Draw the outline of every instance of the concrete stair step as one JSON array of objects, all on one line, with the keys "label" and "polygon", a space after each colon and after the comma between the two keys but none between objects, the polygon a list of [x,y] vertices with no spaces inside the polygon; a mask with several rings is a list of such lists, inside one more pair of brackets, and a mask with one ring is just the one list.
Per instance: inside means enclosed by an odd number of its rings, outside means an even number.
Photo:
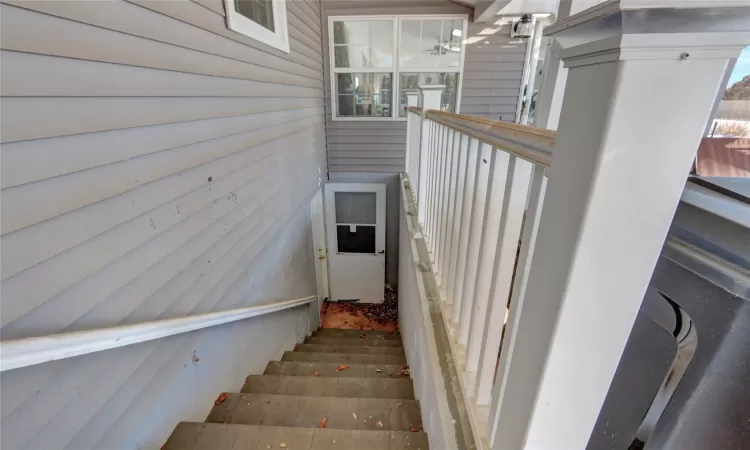
[{"label": "concrete stair step", "polygon": [[356,346],[379,347],[394,347],[403,348],[401,339],[391,339],[355,338],[342,338],[330,337],[310,336],[305,340],[305,344],[331,345],[346,346]]},{"label": "concrete stair step", "polygon": [[428,450],[428,439],[426,433],[420,432],[383,431],[305,428],[228,424],[181,422],[175,429],[162,450],[251,450],[279,449],[283,443],[288,450]]},{"label": "concrete stair step", "polygon": [[402,340],[399,332],[374,331],[370,330],[355,330],[333,329],[322,328],[313,332],[311,336],[318,337],[349,338],[360,338],[360,336],[364,335],[369,339]]},{"label": "concrete stair step", "polygon": [[297,376],[320,377],[350,377],[373,378],[409,378],[408,374],[402,374],[405,368],[405,365],[377,364],[347,364],[331,362],[309,362],[287,361],[272,361],[268,363],[263,375],[276,375]]},{"label": "concrete stair step", "polygon": [[303,396],[282,395],[230,393],[223,402],[213,407],[205,422],[232,424],[261,425],[312,428],[319,428],[324,418],[328,429],[339,429],[386,431],[406,431],[415,430],[421,427],[419,404],[416,400]]},{"label": "concrete stair step", "polygon": [[381,364],[406,365],[406,359],[404,355],[391,354],[391,355],[340,353],[301,352],[286,351],[282,357],[282,361],[313,362],[325,362],[355,364]]},{"label": "concrete stair step", "polygon": [[271,394],[279,394],[303,396],[399,399],[415,399],[412,380],[408,378],[368,378],[346,377],[317,377],[270,375],[252,375],[247,377],[241,392],[246,393]]},{"label": "concrete stair step", "polygon": [[402,347],[378,347],[374,346],[370,347],[366,347],[360,344],[351,346],[345,345],[310,344],[309,344],[298,344],[293,351],[302,352],[338,353],[369,354],[390,354],[403,355],[404,351]]}]

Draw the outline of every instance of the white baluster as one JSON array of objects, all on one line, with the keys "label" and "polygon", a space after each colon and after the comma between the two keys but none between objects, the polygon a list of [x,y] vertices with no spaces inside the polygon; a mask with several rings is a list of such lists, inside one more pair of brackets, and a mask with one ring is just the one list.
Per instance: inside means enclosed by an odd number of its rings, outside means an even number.
[{"label": "white baluster", "polygon": [[430,147],[430,160],[429,165],[430,179],[427,188],[428,197],[427,202],[427,250],[431,251],[433,242],[435,238],[434,228],[435,224],[433,213],[435,206],[435,195],[436,169],[438,155],[440,151],[440,133],[443,126],[434,121],[434,127],[432,133],[432,139]]},{"label": "white baluster", "polygon": [[442,292],[444,301],[448,304],[452,304],[452,282],[455,278],[455,253],[456,247],[455,242],[457,217],[457,211],[460,211],[459,199],[459,192],[463,187],[462,185],[464,177],[461,171],[465,169],[465,163],[466,151],[460,146],[463,139],[463,134],[459,132],[455,132],[453,142],[453,151],[451,181],[451,189],[449,193],[448,214],[446,228],[447,226],[444,259],[445,274],[443,278]]},{"label": "white baluster", "polygon": [[[410,112],[407,108],[406,115],[407,120],[405,170],[412,184],[417,180],[418,151],[419,153],[419,132],[421,129],[421,114]],[[407,101],[407,107],[416,106],[418,103],[419,91],[410,91],[406,93]],[[413,193],[416,188],[412,186]]]},{"label": "white baluster", "polygon": [[[440,110],[442,92],[445,88],[445,85],[419,85],[422,99],[422,129],[420,142],[419,171],[418,214],[423,227],[423,232],[426,231],[427,217],[426,218],[427,206],[427,194],[429,182],[426,175],[427,169],[427,160],[429,157],[429,147],[435,143],[428,137],[430,133],[427,128],[434,128],[434,122],[425,119],[426,115],[429,110]],[[425,176],[421,176],[424,172]]]},{"label": "white baluster", "polygon": [[[501,343],[503,326],[510,296],[516,257],[530,183],[533,164],[511,155],[508,171],[508,177],[503,204],[503,210],[494,261],[494,275],[487,312],[476,325],[483,328],[482,339],[479,348],[476,390],[475,397],[478,405],[488,405],[496,368]],[[469,349],[469,358],[473,357],[471,350],[472,344],[470,335]]]},{"label": "white baluster", "polygon": [[443,196],[444,200],[444,211],[441,220],[441,229],[442,227],[439,257],[440,265],[442,268],[439,286],[440,290],[444,293],[448,278],[449,272],[449,263],[448,259],[449,245],[449,235],[450,233],[449,220],[452,208],[452,201],[455,190],[456,154],[456,141],[460,133],[457,131],[452,130],[448,137],[449,151],[446,162],[445,177],[447,181]]},{"label": "white baluster", "polygon": [[460,317],[462,312],[463,292],[465,288],[465,277],[471,225],[477,185],[480,160],[481,144],[475,139],[467,136],[467,156],[462,207],[460,218],[459,230],[458,249],[456,261],[456,271],[452,294],[453,302],[451,321],[454,328],[458,327]]},{"label": "white baluster", "polygon": [[479,168],[472,212],[471,225],[469,231],[469,238],[466,262],[467,266],[464,278],[463,296],[460,315],[458,341],[460,345],[466,345],[468,340],[469,328],[475,295],[476,281],[478,270],[482,233],[487,207],[486,201],[488,197],[489,184],[492,162],[494,158],[495,151],[489,144],[481,143],[479,158]]},{"label": "white baluster", "polygon": [[476,372],[478,367],[479,355],[484,333],[484,322],[487,314],[491,288],[494,276],[494,267],[504,206],[505,192],[509,178],[511,155],[500,149],[495,149],[490,175],[490,183],[486,200],[486,212],[481,234],[481,244],[479,250],[479,260],[473,298],[473,305],[468,323],[468,336],[466,354],[466,371],[471,372]]},{"label": "white baluster", "polygon": [[490,446],[495,442],[497,425],[498,401],[503,395],[507,382],[508,368],[513,354],[517,328],[525,297],[528,278],[535,246],[540,217],[545,196],[547,180],[544,167],[534,165],[529,186],[528,206],[522,233],[522,239],[513,286],[503,342],[491,397],[489,433]]},{"label": "white baluster", "polygon": [[[436,220],[438,204],[438,190],[440,181],[439,174],[440,160],[442,151],[443,139],[442,137],[447,128],[441,124],[437,124],[437,128],[435,136],[435,144],[433,148],[431,167],[431,177],[430,194],[429,209],[428,213],[430,225],[429,231],[430,239],[428,243],[428,250],[430,254],[431,261],[434,261],[435,247],[435,243],[437,239],[437,220]],[[432,269],[437,270],[434,264]]]},{"label": "white baluster", "polygon": [[440,193],[440,213],[438,219],[438,236],[436,260],[440,269],[438,274],[437,281],[438,287],[441,287],[443,283],[443,274],[445,271],[445,262],[443,258],[445,251],[445,238],[446,230],[445,221],[448,211],[448,192],[450,188],[450,178],[451,164],[453,152],[453,136],[455,131],[449,128],[446,134],[445,148],[443,154],[443,161],[441,175],[443,181]]}]

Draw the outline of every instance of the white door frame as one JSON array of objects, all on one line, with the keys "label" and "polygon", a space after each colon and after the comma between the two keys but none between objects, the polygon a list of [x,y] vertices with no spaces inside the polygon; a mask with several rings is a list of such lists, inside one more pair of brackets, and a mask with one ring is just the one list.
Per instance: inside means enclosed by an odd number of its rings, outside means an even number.
[{"label": "white door frame", "polygon": [[[329,275],[329,296],[331,300],[345,300],[358,298],[362,303],[381,303],[384,299],[385,271],[385,240],[386,186],[382,183],[346,183],[332,182],[325,185],[324,201],[326,224],[326,239],[328,247],[327,255]],[[334,197],[336,192],[370,192],[376,194],[375,253],[346,253],[342,254],[338,252],[337,228]],[[368,269],[363,272],[371,277],[360,283],[361,289],[352,288],[352,284],[342,282],[356,273],[356,268],[342,262],[346,259],[348,264],[357,263]],[[341,294],[342,290],[349,292],[355,291],[362,295],[352,296],[348,294]],[[342,276],[342,271],[346,271],[348,266],[352,268],[351,274]]]},{"label": "white door frame", "polygon": [[322,186],[315,194],[311,201],[311,224],[312,230],[313,252],[315,260],[315,268],[318,299],[321,307],[323,301],[329,297],[329,285],[325,222],[325,214],[323,194]]}]

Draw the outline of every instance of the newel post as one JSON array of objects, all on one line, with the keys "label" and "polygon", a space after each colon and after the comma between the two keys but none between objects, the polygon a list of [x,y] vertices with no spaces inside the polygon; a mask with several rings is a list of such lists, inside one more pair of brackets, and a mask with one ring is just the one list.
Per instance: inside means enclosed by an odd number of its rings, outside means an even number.
[{"label": "newel post", "polygon": [[505,337],[509,344],[499,368],[493,395],[498,408],[490,423],[492,449],[585,449],[595,424],[654,269],[695,154],[730,60],[750,43],[750,7],[714,7],[712,0],[690,2],[691,9],[675,9],[672,0],[621,0],[600,5],[545,29],[545,34],[555,37],[562,48],[560,55],[569,70],[551,168],[523,305],[515,324],[508,323]]},{"label": "newel post", "polygon": [[412,180],[418,187],[417,195],[418,207],[418,215],[421,226],[424,224],[426,210],[427,178],[426,174],[427,166],[426,162],[428,159],[429,152],[434,151],[431,145],[429,131],[430,121],[426,120],[426,113],[430,110],[440,110],[442,93],[446,86],[444,85],[419,85],[422,97],[422,116],[419,149],[419,154],[417,160],[417,171],[418,175],[417,180]]},{"label": "newel post", "polygon": [[[419,144],[422,117],[407,110],[406,115],[407,122],[406,141],[405,171],[409,176],[412,184],[418,183],[418,166]],[[418,106],[419,94],[419,90],[411,90],[406,92],[406,107]],[[413,193],[416,193],[416,186],[412,186]]]}]

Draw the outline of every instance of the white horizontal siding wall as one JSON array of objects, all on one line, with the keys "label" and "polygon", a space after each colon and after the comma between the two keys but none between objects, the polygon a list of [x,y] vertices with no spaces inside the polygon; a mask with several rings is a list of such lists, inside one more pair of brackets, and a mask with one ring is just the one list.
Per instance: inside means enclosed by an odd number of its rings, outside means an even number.
[{"label": "white horizontal siding wall", "polygon": [[[326,173],[322,39],[318,1],[287,1],[291,52],[287,54],[227,29],[222,0],[173,2],[129,1],[105,2],[56,1],[42,2],[5,2],[0,5],[0,109],[0,188],[1,283],[0,336],[4,340],[183,316],[314,294],[315,282],[308,202]],[[137,345],[2,373],[1,448],[6,449],[159,448],[179,420],[203,420],[219,392],[239,389],[246,374],[262,372],[265,363],[293,345],[307,330],[307,311],[303,308]]]}]

